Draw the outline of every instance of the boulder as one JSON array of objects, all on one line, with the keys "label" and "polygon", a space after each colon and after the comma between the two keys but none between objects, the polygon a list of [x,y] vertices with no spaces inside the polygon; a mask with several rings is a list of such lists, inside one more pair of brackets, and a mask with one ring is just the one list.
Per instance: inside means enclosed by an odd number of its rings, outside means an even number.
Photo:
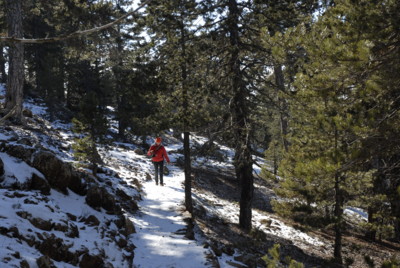
[{"label": "boulder", "polygon": [[41,172],[45,176],[51,187],[61,191],[67,195],[67,188],[70,183],[72,175],[72,168],[56,157],[53,153],[45,151],[39,151],[33,155],[32,166]]},{"label": "boulder", "polygon": [[10,144],[3,144],[2,146],[2,150],[3,150],[8,154],[13,157],[18,158],[29,164],[31,163],[31,158],[35,150],[34,148],[22,145]]},{"label": "boulder", "polygon": [[121,210],[121,209],[116,203],[114,196],[113,196],[103,187],[96,186],[92,186],[88,191],[86,197],[86,201],[88,205],[96,209],[103,208],[108,212],[118,214]]},{"label": "boulder", "polygon": [[32,225],[41,230],[47,231],[51,231],[53,228],[53,224],[51,220],[49,220],[47,221],[40,218],[36,218],[30,217],[28,219]]},{"label": "boulder", "polygon": [[36,262],[39,268],[56,268],[56,267],[52,261],[48,256],[43,256],[39,257],[36,261]]},{"label": "boulder", "polygon": [[77,263],[77,261],[78,257],[69,251],[69,246],[66,245],[62,239],[57,237],[53,234],[49,235],[50,234],[46,234],[46,237],[38,247],[38,249],[43,255],[48,256],[52,259],[58,262],[65,262],[73,264],[73,263]]},{"label": "boulder", "polygon": [[71,173],[70,182],[68,186],[69,190],[70,189],[77,194],[81,195],[82,196],[86,195],[87,191],[87,185],[86,181],[82,179],[82,174],[79,173],[75,171],[72,171]]},{"label": "boulder", "polygon": [[85,218],[83,218],[79,221],[86,222],[84,223],[90,226],[98,226],[100,225],[100,221],[93,215],[91,215]]},{"label": "boulder", "polygon": [[135,227],[133,223],[129,218],[129,217],[122,215],[120,215],[117,219],[113,221],[118,228],[119,232],[124,236],[127,237],[132,234],[135,233],[136,233]]},{"label": "boulder", "polygon": [[20,264],[20,268],[30,268],[30,267],[29,263],[25,260],[21,260]]},{"label": "boulder", "polygon": [[87,253],[85,253],[82,257],[82,258],[79,265],[80,268],[97,267],[104,267],[104,262],[101,256],[97,255],[91,255]]},{"label": "boulder", "polygon": [[50,192],[51,188],[47,180],[41,177],[34,173],[33,172],[32,177],[30,183],[30,184],[28,187],[29,189],[38,190],[43,194],[46,195],[50,195]]},{"label": "boulder", "polygon": [[71,190],[80,195],[85,195],[87,190],[86,184],[81,178],[81,174],[75,171],[72,166],[68,163],[66,163],[56,157],[53,153],[46,151],[40,151],[33,154],[32,166],[41,172],[46,178],[48,182],[51,187],[60,191],[66,194],[68,193],[67,188],[71,189]]}]

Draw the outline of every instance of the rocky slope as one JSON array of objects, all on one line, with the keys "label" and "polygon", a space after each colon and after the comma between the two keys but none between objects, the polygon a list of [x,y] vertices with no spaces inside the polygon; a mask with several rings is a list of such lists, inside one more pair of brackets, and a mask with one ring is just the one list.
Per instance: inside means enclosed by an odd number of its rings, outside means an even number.
[{"label": "rocky slope", "polygon": [[[57,128],[39,116],[26,112],[28,121],[26,126],[0,126],[0,242],[4,250],[0,250],[0,267],[131,267],[134,254],[134,246],[128,238],[135,232],[135,227],[130,219],[131,215],[138,209],[137,202],[140,198],[138,179],[121,177],[118,173],[107,167],[99,169],[99,175],[95,177],[82,168],[78,168],[72,159],[69,140],[65,135],[71,135],[66,125],[56,124]],[[132,174],[136,174],[138,170],[132,167]]]}]

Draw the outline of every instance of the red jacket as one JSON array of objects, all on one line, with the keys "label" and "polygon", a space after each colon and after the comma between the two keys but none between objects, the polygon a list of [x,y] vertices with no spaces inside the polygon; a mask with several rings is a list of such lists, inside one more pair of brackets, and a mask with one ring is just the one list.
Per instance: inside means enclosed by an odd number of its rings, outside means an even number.
[{"label": "red jacket", "polygon": [[165,159],[169,164],[170,162],[170,160],[166,151],[166,150],[163,145],[159,145],[153,144],[149,149],[147,155],[152,156],[150,155],[155,155],[152,157],[152,161],[155,162],[160,162],[164,160]]}]

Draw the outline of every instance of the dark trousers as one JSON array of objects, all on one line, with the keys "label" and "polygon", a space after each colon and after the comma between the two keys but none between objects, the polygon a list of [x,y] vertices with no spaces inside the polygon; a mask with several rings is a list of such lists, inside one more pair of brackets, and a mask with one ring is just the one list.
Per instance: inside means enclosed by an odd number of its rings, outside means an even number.
[{"label": "dark trousers", "polygon": [[164,161],[159,161],[161,162],[153,162],[155,170],[155,180],[158,185],[158,179],[160,176],[160,183],[163,184],[163,171]]}]

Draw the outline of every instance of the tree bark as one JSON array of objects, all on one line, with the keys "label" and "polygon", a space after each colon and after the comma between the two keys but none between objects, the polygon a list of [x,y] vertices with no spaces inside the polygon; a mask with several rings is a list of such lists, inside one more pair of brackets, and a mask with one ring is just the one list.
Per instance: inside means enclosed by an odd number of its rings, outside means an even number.
[{"label": "tree bark", "polygon": [[[289,142],[287,138],[288,130],[288,120],[287,116],[288,112],[288,106],[287,101],[283,98],[279,96],[278,98],[278,102],[280,109],[280,121],[281,129],[282,141],[285,151],[287,152],[289,148]],[[278,91],[278,95],[279,95],[279,91],[284,92],[285,90],[284,79],[284,75],[282,70],[282,66],[278,64],[274,65],[275,80],[277,87]]]},{"label": "tree bark", "polygon": [[335,224],[334,226],[335,234],[334,255],[335,263],[339,265],[343,265],[342,250],[342,228],[343,206],[343,194],[340,188],[339,175],[336,175],[335,180],[335,205],[334,210]]},{"label": "tree bark", "polygon": [[123,67],[123,63],[121,55],[122,55],[124,49],[123,46],[122,40],[120,36],[121,34],[121,26],[119,25],[118,24],[117,29],[118,37],[116,41],[117,45],[118,57],[117,55],[118,65],[117,63],[118,68],[117,69],[113,68],[114,74],[118,82],[116,83],[117,101],[117,107],[119,116],[118,117],[118,134],[120,138],[124,139],[125,137],[125,131],[128,126],[127,120],[126,120],[125,116],[122,116],[122,110],[123,112],[126,106],[126,97],[124,93],[122,91],[122,86],[120,81],[123,79],[121,74]]},{"label": "tree bark", "polygon": [[185,184],[184,182],[185,188],[185,204],[186,210],[192,214],[193,217],[193,211],[192,192],[192,187],[191,170],[191,166],[190,145],[190,141],[189,143],[190,137],[190,133],[186,131],[184,133],[184,164]]},{"label": "tree bark", "polygon": [[241,185],[240,209],[239,222],[240,227],[248,232],[252,227],[251,218],[252,220],[252,205],[254,190],[252,168],[253,163],[251,155],[250,144],[250,126],[248,123],[248,118],[249,114],[247,109],[248,107],[246,100],[248,96],[246,88],[243,82],[243,78],[241,74],[239,52],[240,52],[239,27],[239,12],[238,5],[236,0],[230,0],[228,3],[229,12],[228,19],[228,28],[230,36],[230,60],[229,64],[231,79],[231,89],[233,96],[230,105],[230,110],[232,118],[232,126],[234,133],[236,143],[234,164],[235,168],[236,176]]},{"label": "tree bark", "polygon": [[6,61],[4,57],[4,46],[2,45],[0,45],[0,71],[1,75],[0,82],[5,84],[7,81],[7,77],[5,65]]},{"label": "tree bark", "polygon": [[[376,223],[376,221],[374,217],[375,215],[375,209],[371,206],[369,207],[368,208],[368,223],[372,224],[370,225],[375,225]],[[376,241],[376,235],[377,233],[375,229],[373,228],[370,230],[366,231],[365,236],[365,238],[372,241]]]},{"label": "tree bark", "polygon": [[396,194],[397,198],[393,198],[393,199],[391,202],[392,216],[393,214],[394,220],[394,224],[393,222],[394,228],[394,237],[395,241],[400,242],[400,202],[397,192]]},{"label": "tree bark", "polygon": [[[188,78],[188,73],[186,61],[187,61],[186,48],[186,38],[184,25],[183,18],[180,24],[180,40],[182,63],[181,62],[182,95],[183,117],[184,139],[184,157],[185,191],[185,206],[187,211],[191,213],[193,218],[193,215],[192,186],[191,169],[191,165],[190,142],[190,132],[188,131],[189,125],[189,115],[190,117],[189,108],[189,100],[187,80]],[[184,16],[184,14],[181,15]]]},{"label": "tree bark", "polygon": [[[5,111],[6,117],[10,117],[14,122],[19,124],[23,122],[22,112],[23,96],[24,72],[24,45],[21,43],[11,43],[9,51],[9,70],[7,82],[5,105]],[[8,32],[9,36],[17,38],[23,38],[22,17],[22,0],[7,0],[6,3],[7,16]]]}]

